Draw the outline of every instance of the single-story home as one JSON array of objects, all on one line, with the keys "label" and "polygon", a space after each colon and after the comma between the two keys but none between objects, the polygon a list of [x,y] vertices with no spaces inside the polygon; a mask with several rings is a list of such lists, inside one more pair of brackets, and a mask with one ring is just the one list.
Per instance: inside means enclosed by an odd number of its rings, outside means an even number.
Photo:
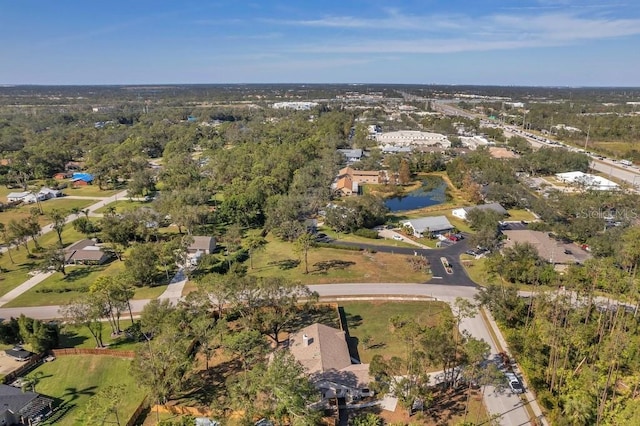
[{"label": "single-story home", "polygon": [[455,228],[448,220],[445,216],[435,216],[433,217],[424,217],[416,219],[413,219],[402,222],[403,226],[411,229],[411,231],[415,237],[419,238],[428,237],[433,237],[437,234],[453,231]]},{"label": "single-story home", "polygon": [[84,239],[76,242],[65,248],[66,259],[66,263],[70,264],[93,265],[99,265],[103,264],[111,258],[110,254],[104,251],[101,247],[97,246],[95,241],[88,239]]},{"label": "single-story home", "polygon": [[8,202],[17,202],[24,201],[26,197],[30,195],[32,193],[28,191],[23,191],[25,192],[12,192],[7,195],[7,198]]},{"label": "single-story home", "polygon": [[74,172],[71,177],[71,181],[73,185],[80,186],[89,185],[93,183],[94,177],[92,174],[80,172]]},{"label": "single-story home", "polygon": [[42,187],[38,193],[40,196],[41,194],[44,200],[49,199],[62,197],[64,195],[62,191],[46,187]]},{"label": "single-story home", "polygon": [[532,245],[537,251],[539,256],[543,259],[557,267],[557,265],[563,265],[580,264],[591,257],[589,253],[571,243],[564,243],[551,237],[545,232],[529,230],[506,230],[502,232],[508,238],[504,243],[504,247],[512,247],[517,243],[521,244],[528,243]]},{"label": "single-story home", "polygon": [[360,364],[359,361],[351,358],[345,332],[319,323],[315,323],[300,330],[290,335],[288,341],[288,347],[294,357],[311,377],[314,384],[322,394],[323,399],[338,397],[349,397],[357,399],[367,390],[371,381],[368,364]]},{"label": "single-story home", "polygon": [[192,236],[193,241],[186,250],[190,254],[194,254],[199,251],[205,254],[211,254],[215,251],[216,245],[216,241],[214,237],[206,236]]},{"label": "single-story home", "polygon": [[485,210],[490,210],[499,213],[504,216],[509,215],[506,209],[498,203],[489,203],[475,206],[459,208],[452,210],[452,215],[463,220],[467,220],[467,215],[470,211],[474,209]]},{"label": "single-story home", "polygon": [[192,266],[196,266],[199,262],[201,257],[206,254],[210,254],[214,252],[216,247],[216,242],[214,237],[204,236],[193,236],[193,241],[187,249],[187,262]]},{"label": "single-story home", "polygon": [[53,175],[54,180],[55,179],[58,180],[62,180],[67,179],[71,177],[71,174],[67,172],[59,172]]},{"label": "single-story home", "polygon": [[0,383],[0,425],[6,426],[17,425],[34,425],[40,423],[45,419],[52,414],[53,403],[53,399],[45,397],[37,393],[29,391],[23,391],[19,388]]},{"label": "single-story home", "polygon": [[363,150],[361,149],[338,149],[337,151],[342,154],[345,158],[347,163],[353,163],[361,160],[361,159],[363,155]]},{"label": "single-story home", "polygon": [[18,361],[26,361],[30,359],[34,354],[32,352],[28,351],[23,348],[19,346],[16,346],[10,349],[6,349],[5,352],[6,356],[7,356],[14,359]]}]

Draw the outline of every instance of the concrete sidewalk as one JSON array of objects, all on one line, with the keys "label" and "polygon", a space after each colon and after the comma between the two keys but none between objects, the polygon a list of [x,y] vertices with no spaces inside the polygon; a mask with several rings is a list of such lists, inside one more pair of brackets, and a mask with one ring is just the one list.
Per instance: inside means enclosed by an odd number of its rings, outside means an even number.
[{"label": "concrete sidewalk", "polygon": [[52,275],[55,272],[41,272],[36,274],[31,278],[12,290],[7,293],[0,298],[0,306],[2,306],[34,287]]}]

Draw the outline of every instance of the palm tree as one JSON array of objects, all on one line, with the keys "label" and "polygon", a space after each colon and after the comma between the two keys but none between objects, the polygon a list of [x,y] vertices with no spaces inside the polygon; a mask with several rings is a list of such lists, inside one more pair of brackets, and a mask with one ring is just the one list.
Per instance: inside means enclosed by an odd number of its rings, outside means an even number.
[{"label": "palm tree", "polygon": [[22,392],[30,391],[35,392],[37,384],[39,383],[43,376],[43,372],[37,372],[29,376],[25,376],[22,380],[21,386]]}]

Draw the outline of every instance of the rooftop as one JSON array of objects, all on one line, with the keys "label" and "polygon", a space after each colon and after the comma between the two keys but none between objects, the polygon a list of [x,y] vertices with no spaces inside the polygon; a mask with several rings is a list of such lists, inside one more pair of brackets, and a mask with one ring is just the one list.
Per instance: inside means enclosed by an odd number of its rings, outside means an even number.
[{"label": "rooftop", "polygon": [[431,217],[425,217],[404,221],[403,224],[410,224],[415,231],[419,233],[423,233],[425,231],[436,232],[445,230],[449,230],[454,228],[445,216],[435,216]]}]

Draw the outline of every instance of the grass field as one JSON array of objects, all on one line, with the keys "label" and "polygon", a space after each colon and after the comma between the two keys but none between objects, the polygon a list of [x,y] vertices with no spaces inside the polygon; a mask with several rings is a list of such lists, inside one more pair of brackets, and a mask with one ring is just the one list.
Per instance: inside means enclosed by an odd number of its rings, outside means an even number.
[{"label": "grass field", "polygon": [[122,191],[125,188],[120,188],[116,190],[109,189],[107,190],[100,190],[98,185],[88,185],[86,186],[81,186],[76,188],[70,187],[65,189],[64,192],[67,195],[77,196],[94,197],[98,197],[100,198],[105,197],[109,197]]},{"label": "grass field", "polygon": [[517,221],[532,221],[536,219],[535,215],[532,213],[526,210],[522,209],[510,209],[508,210],[509,216],[508,220]]},{"label": "grass field", "polygon": [[[96,203],[98,201],[89,199],[85,200],[58,198],[41,202],[40,204],[44,213],[38,217],[38,221],[42,227],[43,226],[52,222],[51,221],[46,214],[50,212],[54,209],[65,210],[69,211],[74,208],[84,209]],[[1,212],[0,213],[0,221],[6,225],[12,220],[18,221],[29,216],[32,208],[37,208],[37,204],[27,204]]]},{"label": "grass field", "polygon": [[[442,320],[444,315],[449,315],[450,309],[445,302],[381,302],[343,302],[339,304],[345,311],[350,336],[353,344],[357,345],[360,360],[364,363],[369,363],[375,354],[382,354],[386,359],[396,356],[404,359],[406,355],[406,346],[399,337],[391,332],[389,326],[389,318],[398,315],[403,315],[414,319],[424,326],[435,326]],[[365,336],[370,336],[372,340],[368,349],[359,341]]]},{"label": "grass field", "polygon": [[[71,355],[59,357],[52,362],[42,364],[32,374],[41,374],[41,379],[36,388],[36,392],[58,399],[59,405],[54,415],[39,425],[75,426],[84,424],[78,418],[91,396],[96,394],[99,390],[111,385],[123,387],[122,401],[118,408],[120,420],[126,422],[143,399],[144,393],[137,385],[129,370],[130,360],[98,355],[88,356]],[[108,420],[116,422],[115,417]]]},{"label": "grass field", "polygon": [[[5,305],[3,307],[24,307],[54,305],[61,305],[67,303],[73,299],[86,293],[90,285],[100,276],[113,276],[124,270],[124,262],[114,260],[106,265],[94,266],[71,266],[66,268],[66,277],[58,271],[39,284]],[[166,289],[167,285],[162,286],[137,288],[133,299],[157,298]]]},{"label": "grass field", "polygon": [[413,272],[406,260],[410,256],[405,256],[386,253],[375,253],[327,248],[311,248],[308,254],[309,273],[305,274],[304,263],[295,252],[293,244],[280,241],[272,237],[267,237],[268,242],[263,251],[255,253],[253,262],[254,268],[248,272],[258,276],[280,276],[307,284],[337,283],[344,282],[424,282],[431,277],[424,272]]},{"label": "grass field", "polygon": [[151,203],[150,202],[136,201],[131,201],[127,199],[123,199],[110,203],[105,206],[100,208],[95,211],[97,213],[106,213],[112,206],[117,213],[121,213],[137,209],[138,207],[147,206]]},{"label": "grass field", "polygon": [[[24,282],[30,278],[28,272],[38,269],[38,265],[41,260],[39,253],[33,253],[34,258],[28,258],[25,247],[21,246],[17,249],[11,249],[11,256],[6,252],[0,259],[0,267],[3,271],[0,275],[0,294],[3,295]],[[73,229],[71,225],[66,225],[62,234],[63,243],[66,245],[85,237]],[[37,239],[39,243],[43,247],[49,247],[57,243],[57,236],[55,232],[50,232]],[[35,247],[34,242],[28,242],[29,250],[33,251]],[[10,259],[13,258],[13,263]]]},{"label": "grass field", "polygon": [[[91,349],[96,347],[96,343],[94,338],[86,327],[68,327],[66,326],[61,329],[60,337],[59,348],[84,348]],[[142,343],[130,341],[123,336],[115,337],[111,337],[111,327],[106,320],[103,324],[102,336],[103,343],[111,349],[124,350],[134,350]],[[132,324],[128,312],[123,312],[120,321],[120,329],[124,331]]]}]

